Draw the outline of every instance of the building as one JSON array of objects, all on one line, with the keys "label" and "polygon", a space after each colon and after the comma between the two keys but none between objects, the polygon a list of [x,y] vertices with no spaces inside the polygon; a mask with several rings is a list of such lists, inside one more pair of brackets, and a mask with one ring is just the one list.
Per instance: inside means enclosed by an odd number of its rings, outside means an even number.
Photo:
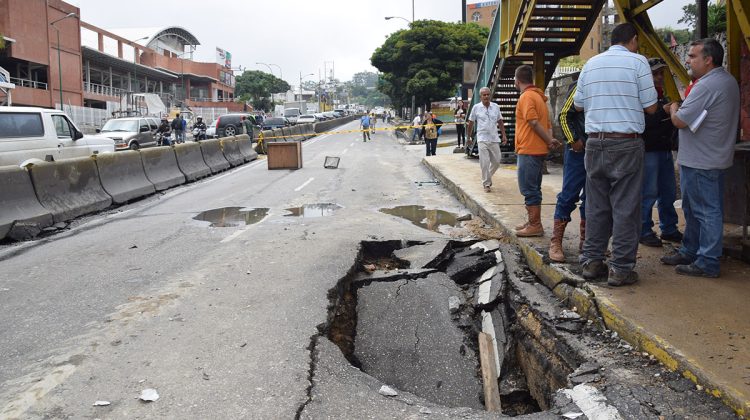
[{"label": "building", "polygon": [[[0,51],[0,67],[9,73],[9,81],[16,85],[12,92],[12,105],[59,107],[61,102],[72,109],[80,107],[112,111],[140,108],[145,104],[143,95],[151,93],[149,101],[158,96],[166,107],[213,107],[234,111],[241,110],[245,105],[234,102],[234,78],[230,63],[207,63],[192,61],[192,53],[200,43],[196,37],[183,27],[168,27],[151,30],[146,36],[127,37],[79,20],[80,9],[61,0],[0,0],[0,33],[6,41],[6,47]],[[41,37],[39,28],[46,28]]]},{"label": "building", "polygon": [[[466,18],[468,22],[473,22],[491,29],[500,1],[488,1],[479,3],[467,4],[466,9]],[[587,60],[607,48],[602,42],[602,19],[600,18],[595,23],[581,49],[579,55],[582,59]]]}]

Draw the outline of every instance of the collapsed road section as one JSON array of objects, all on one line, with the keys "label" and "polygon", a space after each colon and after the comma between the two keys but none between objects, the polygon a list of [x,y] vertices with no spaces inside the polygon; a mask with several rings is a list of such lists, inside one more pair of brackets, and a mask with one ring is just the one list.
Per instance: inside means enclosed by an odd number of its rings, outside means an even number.
[{"label": "collapsed road section", "polygon": [[[467,240],[399,241],[361,242],[360,254],[348,274],[329,291],[329,317],[312,338],[308,399],[298,409],[298,418],[404,418],[413,415],[479,418],[522,416],[526,418],[655,418],[664,417],[733,418],[733,414],[720,404],[695,390],[689,381],[667,371],[652,358],[635,351],[610,332],[562,307],[520,260],[520,253],[512,246],[496,240]],[[481,333],[491,337],[493,376],[489,376],[477,341]],[[497,394],[497,404],[491,403],[493,391]]]}]

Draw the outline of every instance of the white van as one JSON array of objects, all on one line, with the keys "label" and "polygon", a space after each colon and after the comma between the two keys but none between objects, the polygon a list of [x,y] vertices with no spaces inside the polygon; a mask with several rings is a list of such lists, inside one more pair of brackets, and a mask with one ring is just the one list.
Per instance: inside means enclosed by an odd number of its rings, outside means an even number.
[{"label": "white van", "polygon": [[23,166],[38,161],[49,161],[86,156],[108,152],[114,152],[114,141],[105,137],[84,135],[75,125],[65,113],[59,110],[31,107],[0,106],[0,166],[15,165]]}]

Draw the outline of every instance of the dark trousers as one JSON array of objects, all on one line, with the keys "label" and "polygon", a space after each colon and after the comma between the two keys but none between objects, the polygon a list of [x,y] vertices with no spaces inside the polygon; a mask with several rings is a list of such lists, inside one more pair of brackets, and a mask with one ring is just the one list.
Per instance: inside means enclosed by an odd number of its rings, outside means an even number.
[{"label": "dark trousers", "polygon": [[641,195],[644,154],[644,144],[641,138],[613,138],[595,139],[589,138],[586,145],[585,155],[586,183],[586,236],[581,259],[582,263],[595,260],[604,261],[609,239],[612,236],[612,250],[609,265],[611,269],[619,273],[628,273],[635,268],[641,225]]},{"label": "dark trousers", "polygon": [[433,139],[425,139],[426,151],[426,156],[432,156],[436,155],[437,142],[437,138]]},{"label": "dark trousers", "polygon": [[554,219],[571,222],[571,214],[576,207],[580,198],[580,209],[581,219],[585,219],[585,196],[586,173],[584,159],[586,155],[582,152],[574,152],[568,143],[565,150],[562,187],[561,191],[557,196]]},{"label": "dark trousers", "polygon": [[464,147],[466,144],[465,132],[465,128],[464,124],[456,124],[457,136],[457,144],[459,148],[463,143]]}]

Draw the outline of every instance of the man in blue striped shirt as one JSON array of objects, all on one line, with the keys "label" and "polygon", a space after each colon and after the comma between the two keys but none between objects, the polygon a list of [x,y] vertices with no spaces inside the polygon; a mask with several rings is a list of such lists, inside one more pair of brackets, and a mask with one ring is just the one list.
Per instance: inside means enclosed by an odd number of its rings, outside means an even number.
[{"label": "man in blue striped shirt", "polygon": [[[586,184],[586,236],[581,257],[584,278],[592,281],[607,276],[608,285],[617,286],[632,284],[638,281],[638,275],[634,270],[640,234],[641,218],[640,206],[643,170],[644,146],[641,136],[645,128],[644,111],[650,114],[656,112],[657,96],[650,68],[645,57],[636,53],[638,46],[638,35],[633,24],[624,23],[616,26],[611,35],[612,45],[609,50],[590,59],[582,70],[574,100],[576,108],[585,112],[585,130],[588,136],[585,150]],[[612,236],[612,250],[608,269],[604,263],[609,237]]]}]

